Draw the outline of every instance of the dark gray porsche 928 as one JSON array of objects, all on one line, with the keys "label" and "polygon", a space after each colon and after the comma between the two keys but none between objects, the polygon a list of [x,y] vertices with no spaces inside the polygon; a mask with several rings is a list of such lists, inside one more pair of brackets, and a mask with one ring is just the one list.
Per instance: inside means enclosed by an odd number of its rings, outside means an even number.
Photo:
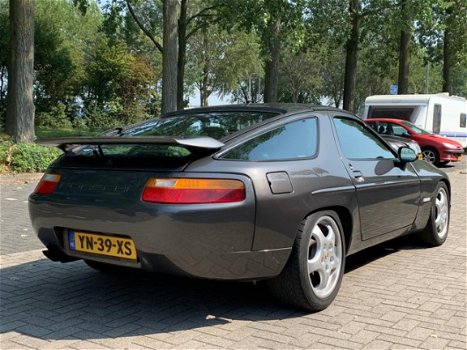
[{"label": "dark gray porsche 928", "polygon": [[437,246],[445,242],[448,232],[450,201],[450,183],[445,173],[423,161],[416,161],[417,155],[409,147],[400,147],[396,153],[391,146],[356,117],[339,109],[293,105],[233,105],[187,110],[170,114],[95,138],[73,138],[49,140],[43,143],[60,147],[65,153],[52,164],[29,199],[30,216],[38,237],[47,248],[45,255],[52,260],[66,262],[82,258],[92,267],[103,270],[117,265],[218,280],[267,280],[274,294],[291,304],[314,311],[325,309],[337,295],[343,275],[346,256],[394,237],[413,232],[428,245]]}]

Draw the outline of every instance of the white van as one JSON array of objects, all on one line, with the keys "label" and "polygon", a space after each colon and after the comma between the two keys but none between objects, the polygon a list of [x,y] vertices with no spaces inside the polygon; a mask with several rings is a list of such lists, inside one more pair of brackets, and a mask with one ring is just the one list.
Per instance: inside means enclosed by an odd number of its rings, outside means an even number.
[{"label": "white van", "polygon": [[365,106],[363,118],[392,118],[408,120],[417,126],[432,133],[451,138],[461,143],[465,149],[467,146],[467,130],[466,126],[467,102],[466,98],[455,96],[449,96],[447,92],[438,94],[400,95],[377,95],[368,97],[365,102]]}]

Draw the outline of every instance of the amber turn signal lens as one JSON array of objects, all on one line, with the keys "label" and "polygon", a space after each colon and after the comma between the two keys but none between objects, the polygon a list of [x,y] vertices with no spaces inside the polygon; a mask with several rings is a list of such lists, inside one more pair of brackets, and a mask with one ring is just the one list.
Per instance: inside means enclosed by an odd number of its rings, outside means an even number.
[{"label": "amber turn signal lens", "polygon": [[245,200],[245,187],[242,181],[233,179],[204,179],[182,178],[167,178],[163,179],[155,178],[150,178],[147,183],[142,196],[142,200],[146,202],[173,204],[191,204],[214,203],[220,203],[239,202]]},{"label": "amber turn signal lens", "polygon": [[44,174],[34,191],[34,193],[39,194],[52,194],[55,189],[57,185],[60,180],[61,176],[57,174]]}]

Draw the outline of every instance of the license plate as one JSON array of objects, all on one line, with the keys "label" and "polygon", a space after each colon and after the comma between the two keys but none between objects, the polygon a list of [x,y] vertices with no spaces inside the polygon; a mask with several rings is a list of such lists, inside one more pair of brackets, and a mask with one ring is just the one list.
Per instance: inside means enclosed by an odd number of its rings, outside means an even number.
[{"label": "license plate", "polygon": [[105,235],[71,231],[69,231],[69,248],[73,251],[89,253],[100,255],[116,257],[125,259],[136,260],[137,257],[135,245],[132,239]]}]

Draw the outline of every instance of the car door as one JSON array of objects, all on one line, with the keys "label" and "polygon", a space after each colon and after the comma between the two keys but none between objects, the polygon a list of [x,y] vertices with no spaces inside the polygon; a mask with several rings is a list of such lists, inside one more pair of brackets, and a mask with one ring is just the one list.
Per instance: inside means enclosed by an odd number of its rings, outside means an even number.
[{"label": "car door", "polygon": [[356,189],[361,223],[362,239],[366,240],[387,233],[406,228],[413,223],[417,213],[420,193],[420,180],[410,164],[401,164],[391,149],[383,142],[363,123],[353,117],[335,116],[333,122],[343,161]]}]

